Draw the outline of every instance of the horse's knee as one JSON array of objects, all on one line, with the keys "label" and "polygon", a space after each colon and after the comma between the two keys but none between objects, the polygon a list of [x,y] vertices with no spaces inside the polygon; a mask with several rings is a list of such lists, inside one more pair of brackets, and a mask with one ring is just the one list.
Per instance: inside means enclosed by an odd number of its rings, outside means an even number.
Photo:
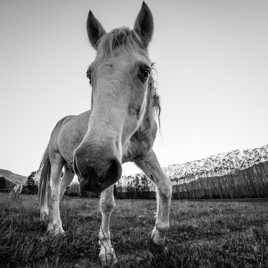
[{"label": "horse's knee", "polygon": [[167,201],[171,199],[172,193],[172,186],[170,181],[168,180],[164,182],[159,185],[159,189],[158,189],[160,197],[165,200],[167,200]]},{"label": "horse's knee", "polygon": [[60,198],[60,194],[58,190],[57,189],[53,189],[51,190],[50,199],[53,203],[54,202],[58,201]]},{"label": "horse's knee", "polygon": [[101,200],[100,203],[101,211],[104,213],[108,213],[112,211],[116,205],[114,198],[106,198],[108,199]]}]

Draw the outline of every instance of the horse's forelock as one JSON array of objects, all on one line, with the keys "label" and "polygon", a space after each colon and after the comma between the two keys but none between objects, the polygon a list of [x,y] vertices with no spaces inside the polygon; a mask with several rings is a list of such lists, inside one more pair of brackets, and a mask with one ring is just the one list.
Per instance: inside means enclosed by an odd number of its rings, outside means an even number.
[{"label": "horse's forelock", "polygon": [[130,52],[134,50],[145,50],[139,37],[136,32],[125,27],[115,29],[108,33],[104,35],[101,39],[97,50],[98,54],[103,56],[104,57],[108,57],[112,56],[115,51],[122,50]]}]

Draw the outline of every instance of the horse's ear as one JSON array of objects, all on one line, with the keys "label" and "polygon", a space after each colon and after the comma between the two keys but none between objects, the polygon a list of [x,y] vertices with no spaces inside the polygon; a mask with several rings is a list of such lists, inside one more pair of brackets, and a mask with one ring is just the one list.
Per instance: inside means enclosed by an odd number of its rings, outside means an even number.
[{"label": "horse's ear", "polygon": [[151,12],[149,8],[145,2],[144,3],[143,1],[142,6],[136,19],[134,27],[134,31],[138,34],[142,41],[144,46],[147,48],[152,38],[153,32],[153,17]]},{"label": "horse's ear", "polygon": [[87,22],[87,31],[89,40],[92,46],[96,49],[97,49],[98,42],[105,33],[105,31],[100,22],[98,21],[90,10],[88,15]]}]

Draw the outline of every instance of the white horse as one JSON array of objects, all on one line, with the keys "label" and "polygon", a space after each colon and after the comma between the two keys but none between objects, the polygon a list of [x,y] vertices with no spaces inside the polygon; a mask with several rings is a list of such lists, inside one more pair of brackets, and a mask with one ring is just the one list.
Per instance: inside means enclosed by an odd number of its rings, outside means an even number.
[{"label": "white horse", "polygon": [[[90,43],[96,50],[96,57],[88,69],[87,74],[92,87],[91,110],[75,116],[68,116],[60,120],[53,129],[50,139],[41,164],[41,172],[39,190],[41,207],[40,212],[43,219],[48,216],[48,229],[49,233],[56,235],[64,232],[60,215],[59,203],[67,185],[71,183],[75,172],[79,179],[81,190],[101,193],[100,202],[100,208],[102,219],[99,235],[100,251],[99,256],[103,265],[116,263],[117,259],[110,239],[110,217],[115,205],[113,193],[113,185],[119,180],[123,163],[133,161],[155,183],[157,190],[157,212],[155,225],[151,234],[151,239],[154,244],[164,248],[165,240],[165,235],[169,227],[169,215],[171,199],[171,183],[163,172],[152,148],[157,130],[157,116],[160,112],[159,99],[154,86],[154,81],[151,73],[152,63],[148,54],[148,46],[152,38],[153,30],[153,18],[150,10],[144,2],[134,24],[134,29],[122,28],[115,29],[107,33],[90,10],[87,21],[87,30]],[[64,166],[65,171],[62,180],[59,178]]]}]

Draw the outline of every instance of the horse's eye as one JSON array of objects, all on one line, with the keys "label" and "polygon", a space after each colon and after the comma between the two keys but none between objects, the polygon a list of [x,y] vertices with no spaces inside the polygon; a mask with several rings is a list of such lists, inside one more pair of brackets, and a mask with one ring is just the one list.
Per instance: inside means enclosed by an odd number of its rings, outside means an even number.
[{"label": "horse's eye", "polygon": [[151,72],[151,68],[147,65],[142,63],[142,64],[139,65],[138,70],[138,74],[137,74],[139,79],[140,79],[142,83],[145,83]]},{"label": "horse's eye", "polygon": [[92,72],[90,68],[88,69],[86,74],[88,79],[89,79],[90,85],[91,83],[91,76]]}]

